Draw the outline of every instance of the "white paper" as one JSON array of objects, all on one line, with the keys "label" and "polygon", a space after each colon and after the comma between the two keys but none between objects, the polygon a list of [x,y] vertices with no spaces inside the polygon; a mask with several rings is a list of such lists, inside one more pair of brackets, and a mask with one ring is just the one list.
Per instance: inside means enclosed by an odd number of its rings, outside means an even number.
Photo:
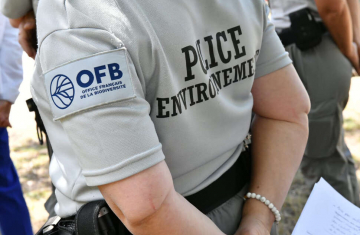
[{"label": "white paper", "polygon": [[296,225],[292,235],[360,235],[360,209],[351,203],[330,186],[322,177],[321,179],[315,186],[308,200]]}]

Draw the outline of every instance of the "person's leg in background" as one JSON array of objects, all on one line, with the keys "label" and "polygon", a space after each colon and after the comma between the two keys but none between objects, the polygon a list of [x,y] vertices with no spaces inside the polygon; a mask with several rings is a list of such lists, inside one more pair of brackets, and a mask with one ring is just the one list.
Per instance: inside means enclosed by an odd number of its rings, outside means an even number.
[{"label": "person's leg in background", "polygon": [[12,161],[10,157],[9,142],[8,135],[6,128],[0,128],[0,229],[3,235],[28,235],[33,234],[30,219],[29,212],[27,207],[23,196],[21,187],[17,173]]},{"label": "person's leg in background", "polygon": [[301,165],[301,170],[305,177],[306,183],[311,186],[312,186],[322,177],[328,182],[340,193],[346,198],[353,203],[358,206],[360,206],[359,199],[359,192],[355,164],[350,151],[347,146],[344,139],[343,119],[342,112],[344,107],[338,107],[339,124],[340,130],[340,135],[338,139],[337,147],[333,153],[327,157],[317,158],[311,157],[311,155],[305,155]]},{"label": "person's leg in background", "polygon": [[343,119],[342,111],[345,108],[348,97],[352,72],[352,67],[350,63],[341,53],[329,34],[325,34],[321,43],[315,47],[305,51],[300,51],[295,45],[291,45],[286,48],[290,55],[297,71],[309,94],[312,106],[309,115],[309,138],[308,143],[301,166],[301,170],[305,178],[306,183],[311,187],[322,177],[326,180],[341,194],[354,204],[359,205],[359,191],[357,182],[355,165],[350,152],[347,147],[344,140]]}]

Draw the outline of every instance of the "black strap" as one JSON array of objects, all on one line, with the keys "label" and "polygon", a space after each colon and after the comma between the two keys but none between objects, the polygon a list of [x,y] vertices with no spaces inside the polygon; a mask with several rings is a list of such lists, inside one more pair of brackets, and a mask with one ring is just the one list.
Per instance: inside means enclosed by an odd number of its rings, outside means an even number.
[{"label": "black strap", "polygon": [[250,147],[246,151],[242,152],[235,164],[226,172],[219,178],[211,184],[202,190],[192,195],[185,197],[186,199],[203,213],[206,214],[218,207],[225,202],[234,196],[250,181],[251,163],[251,158]]}]

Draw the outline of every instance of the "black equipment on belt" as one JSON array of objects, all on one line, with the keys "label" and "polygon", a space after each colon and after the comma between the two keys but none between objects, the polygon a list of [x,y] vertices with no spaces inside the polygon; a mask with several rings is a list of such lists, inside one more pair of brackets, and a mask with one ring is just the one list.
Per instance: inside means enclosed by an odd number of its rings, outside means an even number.
[{"label": "black equipment on belt", "polygon": [[[50,218],[46,224],[44,225],[36,235],[120,235],[132,235],[106,204],[105,200],[99,200],[97,201],[90,202],[81,207],[75,216],[63,219],[57,216]],[[246,151],[243,151],[233,166],[215,181],[202,190],[185,198],[203,213],[206,214],[227,201],[234,196],[250,181],[251,155],[249,146],[245,143],[247,147]]]},{"label": "black equipment on belt", "polygon": [[26,100],[27,106],[29,110],[29,112],[35,112],[35,119],[37,127],[37,134],[39,141],[40,145],[43,145],[44,143],[44,139],[43,134],[45,135],[46,139],[46,144],[50,160],[53,153],[53,150],[49,139],[43,122],[40,115],[39,111],[36,104],[35,103],[31,97],[30,99]]},{"label": "black equipment on belt", "polygon": [[31,97],[30,99],[26,100],[27,106],[29,110],[29,112],[35,112],[35,119],[37,127],[37,134],[39,141],[40,145],[42,145],[44,144],[44,140],[43,133],[45,134],[46,140],[46,144],[48,152],[49,157],[51,161],[51,159],[53,152],[53,150],[49,139],[43,122],[40,115],[39,111],[36,104],[35,103]]},{"label": "black equipment on belt", "polygon": [[310,9],[304,7],[304,9],[294,12],[289,15],[291,23],[291,27],[282,30],[277,34],[285,47],[291,44],[295,43],[298,48],[303,51],[307,50],[316,46],[322,42],[322,36],[327,30],[325,26],[322,22],[317,22],[314,17]]},{"label": "black equipment on belt", "polygon": [[37,126],[37,135],[41,146],[44,143],[43,132],[46,136],[46,130],[42,120],[38,109],[35,103],[31,97],[30,99],[26,100],[27,106],[29,110],[29,112],[35,112],[35,119]]}]

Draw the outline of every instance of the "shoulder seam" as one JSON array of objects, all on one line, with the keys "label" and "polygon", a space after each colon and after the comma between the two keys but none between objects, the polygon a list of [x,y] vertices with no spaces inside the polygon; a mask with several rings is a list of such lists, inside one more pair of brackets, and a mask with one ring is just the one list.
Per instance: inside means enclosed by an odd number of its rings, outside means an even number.
[{"label": "shoulder seam", "polygon": [[85,27],[87,28],[73,28],[61,29],[55,30],[49,33],[44,37],[43,38],[41,42],[39,43],[38,48],[38,52],[40,55],[41,51],[41,46],[42,44],[46,39],[48,37],[54,33],[61,31],[74,30],[91,29],[103,31],[108,32],[106,33],[110,34],[118,39],[121,43],[120,47],[124,46],[123,42],[114,34],[105,29],[97,28]]}]

